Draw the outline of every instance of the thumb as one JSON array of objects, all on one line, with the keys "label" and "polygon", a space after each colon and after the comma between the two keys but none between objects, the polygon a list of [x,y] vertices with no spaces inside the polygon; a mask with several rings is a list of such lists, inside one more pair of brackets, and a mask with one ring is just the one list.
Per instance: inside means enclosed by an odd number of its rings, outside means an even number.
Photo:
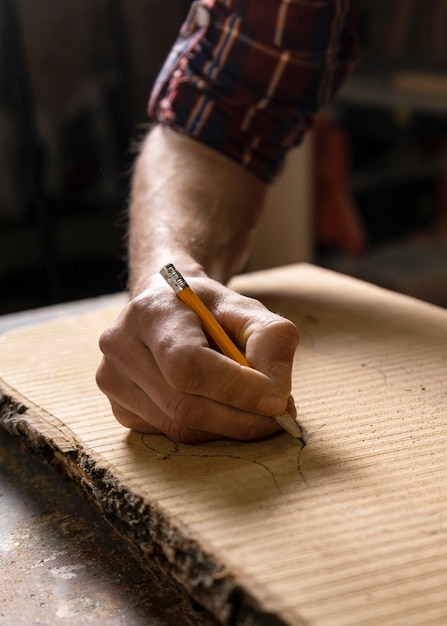
[{"label": "thumb", "polygon": [[262,326],[255,328],[248,338],[246,345],[246,356],[251,366],[260,371],[272,379],[283,389],[290,391],[293,360],[299,341],[299,333],[297,327],[290,320],[274,315],[275,319]]}]

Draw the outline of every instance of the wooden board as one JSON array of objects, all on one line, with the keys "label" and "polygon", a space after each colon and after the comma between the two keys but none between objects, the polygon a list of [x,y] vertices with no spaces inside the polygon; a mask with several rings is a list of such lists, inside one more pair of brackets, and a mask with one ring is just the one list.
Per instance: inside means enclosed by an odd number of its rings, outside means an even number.
[{"label": "wooden board", "polygon": [[447,624],[447,311],[313,266],[297,265],[238,277],[232,285],[296,321],[301,331],[301,345],[296,354],[294,389],[301,421],[308,433],[308,445],[301,449],[287,433],[266,442],[247,444],[224,442],[195,446],[177,445],[162,437],[128,433],[112,418],[107,399],[97,390],[93,376],[100,358],[96,339],[117,314],[124,299],[119,295],[114,306],[7,333],[0,342],[1,424],[69,475],[100,508],[107,520],[149,560],[160,564],[224,624],[273,624],[333,626]]}]

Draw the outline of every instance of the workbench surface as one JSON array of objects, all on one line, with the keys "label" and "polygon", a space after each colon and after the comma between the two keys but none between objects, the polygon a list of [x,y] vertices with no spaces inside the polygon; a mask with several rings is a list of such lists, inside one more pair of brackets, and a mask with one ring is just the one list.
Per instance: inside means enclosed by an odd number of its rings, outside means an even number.
[{"label": "workbench surface", "polygon": [[[2,573],[2,592],[0,598],[0,624],[9,626],[55,624],[89,624],[137,626],[170,626],[174,624],[185,626],[211,626],[217,623],[200,608],[192,604],[189,598],[158,570],[150,571],[146,564],[144,568],[122,540],[105,522],[95,507],[78,494],[73,485],[31,455],[29,449],[21,449],[17,441],[0,429],[0,565]],[[102,299],[40,309],[35,311],[0,317],[0,334],[12,328],[53,318],[70,310],[77,312],[101,305]]]},{"label": "workbench surface", "polygon": [[[91,621],[80,610],[90,610],[96,620],[123,623],[198,625],[206,618],[170,592],[157,598],[166,584],[152,571],[155,562],[225,626],[378,626],[439,626],[447,624],[446,584],[447,454],[447,311],[333,272],[302,264],[235,277],[230,286],[296,322],[302,338],[294,360],[292,387],[306,446],[284,433],[257,443],[222,441],[196,446],[177,444],[164,437],[127,431],[114,420],[108,400],[95,385],[95,372],[101,357],[97,338],[117,317],[125,300],[124,293],[71,316],[63,308],[53,321],[11,331],[0,338],[0,421],[5,430],[76,485],[121,537],[116,544],[104,539],[98,521],[79,520],[80,530],[75,527],[77,503],[67,512],[69,499],[36,487],[34,469],[26,471],[30,494],[22,500],[30,506],[42,490],[41,513],[29,519],[54,521],[50,535],[57,542],[50,546],[43,530],[27,530],[25,548],[37,548],[22,569],[25,577],[43,574],[39,584],[28,577],[38,607],[49,584],[53,607],[42,615],[83,624]],[[129,541],[148,569],[144,583],[125,552]],[[6,547],[25,558],[15,535],[5,534]],[[23,581],[15,587],[30,597]],[[83,538],[82,549],[74,541],[75,536]],[[9,569],[9,587],[16,593]],[[14,608],[23,611],[19,597]]]}]

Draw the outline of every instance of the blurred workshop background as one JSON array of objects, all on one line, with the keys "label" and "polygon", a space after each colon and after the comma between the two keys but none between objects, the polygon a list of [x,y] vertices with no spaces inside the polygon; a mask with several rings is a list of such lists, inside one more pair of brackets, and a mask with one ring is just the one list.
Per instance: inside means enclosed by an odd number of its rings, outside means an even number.
[{"label": "blurred workshop background", "polygon": [[[126,285],[125,243],[126,209],[130,171],[137,143],[147,128],[146,105],[152,83],[189,8],[190,0],[0,0],[0,314],[119,291]],[[290,156],[283,174],[271,193],[261,231],[248,269],[308,260],[447,307],[447,0],[364,0],[361,28],[362,62],[354,76],[347,82],[331,108],[321,113],[306,144]]]}]

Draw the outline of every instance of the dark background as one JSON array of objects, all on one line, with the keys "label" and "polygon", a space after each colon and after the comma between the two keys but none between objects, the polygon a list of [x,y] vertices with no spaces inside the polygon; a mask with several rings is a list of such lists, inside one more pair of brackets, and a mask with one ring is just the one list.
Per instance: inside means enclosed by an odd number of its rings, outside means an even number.
[{"label": "dark background", "polygon": [[[0,0],[0,314],[120,290],[126,285],[125,238],[127,193],[135,145],[147,128],[146,105],[151,86],[190,4],[188,0]],[[369,0],[364,3],[361,34],[364,61],[337,101],[337,115],[347,131],[353,160],[352,190],[359,214],[369,233],[368,256],[347,261],[342,249],[320,250],[316,241],[317,262],[362,275],[358,265],[364,266],[381,247],[417,236],[428,237],[428,254],[422,260],[427,266],[447,264],[447,255],[442,235],[447,225],[447,211],[438,195],[446,173],[447,94],[419,94],[391,97],[387,79],[402,69],[447,76],[447,0]],[[436,279],[447,291],[447,272]]]},{"label": "dark background", "polygon": [[126,206],[130,170],[134,154],[134,145],[147,128],[146,106],[151,86],[189,6],[188,0],[0,0],[0,314],[12,311],[121,290],[126,284],[125,247],[124,243]]}]

